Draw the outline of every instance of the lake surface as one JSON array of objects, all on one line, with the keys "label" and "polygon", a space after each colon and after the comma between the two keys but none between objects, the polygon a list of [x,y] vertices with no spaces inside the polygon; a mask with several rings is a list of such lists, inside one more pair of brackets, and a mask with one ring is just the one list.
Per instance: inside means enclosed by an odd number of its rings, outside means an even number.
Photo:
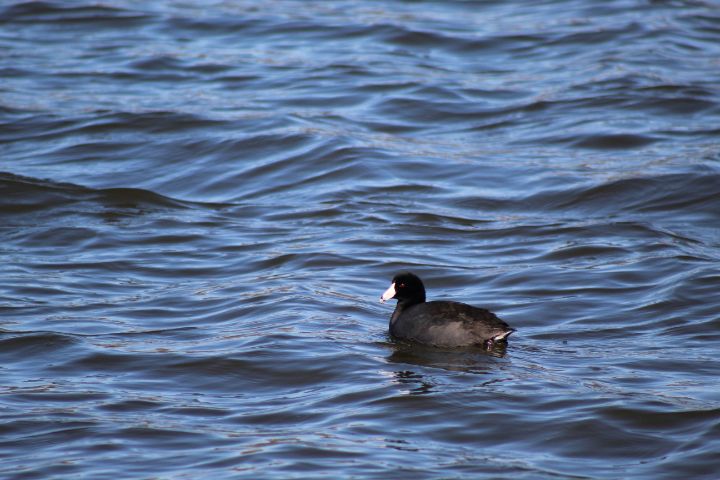
[{"label": "lake surface", "polygon": [[[3,1],[0,19],[0,477],[11,479],[279,479],[304,478],[405,479],[717,479],[720,453],[720,4],[700,1],[349,1]],[[516,329],[503,356],[474,349],[435,349],[395,341],[386,334],[392,306],[378,302],[394,273],[410,269],[424,278],[429,298],[458,300],[491,309]]]}]

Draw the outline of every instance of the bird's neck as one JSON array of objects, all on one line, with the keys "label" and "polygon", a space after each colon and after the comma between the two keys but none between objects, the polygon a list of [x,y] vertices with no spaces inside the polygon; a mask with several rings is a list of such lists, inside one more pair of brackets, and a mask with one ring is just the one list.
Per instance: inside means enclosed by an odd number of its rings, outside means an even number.
[{"label": "bird's neck", "polygon": [[391,327],[399,318],[403,312],[405,310],[415,305],[426,302],[424,294],[422,297],[417,299],[411,300],[407,299],[398,301],[395,308],[390,320],[390,325]]}]

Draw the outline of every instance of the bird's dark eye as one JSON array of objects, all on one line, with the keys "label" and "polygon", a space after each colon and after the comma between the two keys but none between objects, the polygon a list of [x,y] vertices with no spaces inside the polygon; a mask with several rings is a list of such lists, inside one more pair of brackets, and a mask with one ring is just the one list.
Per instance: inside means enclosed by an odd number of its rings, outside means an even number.
[{"label": "bird's dark eye", "polygon": [[400,288],[404,288],[406,287],[405,283],[400,283],[398,287]]}]

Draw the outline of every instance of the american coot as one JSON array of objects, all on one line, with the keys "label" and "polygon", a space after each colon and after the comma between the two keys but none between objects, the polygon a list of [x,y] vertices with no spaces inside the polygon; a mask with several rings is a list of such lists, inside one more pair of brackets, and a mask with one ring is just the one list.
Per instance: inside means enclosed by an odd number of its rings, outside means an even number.
[{"label": "american coot", "polygon": [[449,301],[436,301],[426,302],[425,288],[419,277],[409,272],[396,274],[391,285],[381,296],[381,302],[391,299],[399,300],[391,317],[389,327],[390,334],[398,338],[411,340],[425,344],[448,347],[478,345],[489,348],[499,342],[506,342],[509,335],[515,331],[490,311],[462,303]]}]

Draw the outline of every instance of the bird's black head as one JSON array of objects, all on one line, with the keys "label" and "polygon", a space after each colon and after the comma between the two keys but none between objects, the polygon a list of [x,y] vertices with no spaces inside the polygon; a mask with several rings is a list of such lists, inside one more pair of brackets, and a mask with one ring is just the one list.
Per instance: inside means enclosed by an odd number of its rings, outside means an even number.
[{"label": "bird's black head", "polygon": [[402,303],[407,305],[425,302],[426,298],[425,289],[423,284],[420,278],[414,274],[409,272],[403,272],[395,275],[390,286],[381,297],[382,302],[391,299],[397,299],[399,303]]}]

